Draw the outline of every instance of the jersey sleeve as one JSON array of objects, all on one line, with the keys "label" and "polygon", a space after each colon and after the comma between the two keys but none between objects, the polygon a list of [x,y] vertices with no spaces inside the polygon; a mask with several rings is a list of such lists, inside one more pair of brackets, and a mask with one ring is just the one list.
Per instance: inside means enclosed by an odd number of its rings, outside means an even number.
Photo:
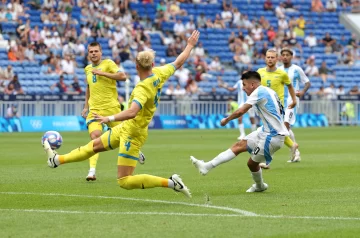
[{"label": "jersey sleeve", "polygon": [[108,60],[107,65],[108,65],[107,68],[107,72],[112,73],[114,73],[121,72],[121,71],[117,65],[116,65],[114,61],[110,60]]},{"label": "jersey sleeve", "polygon": [[258,89],[256,89],[250,94],[252,95],[248,96],[246,101],[245,104],[248,104],[253,106],[254,105],[259,101],[258,93]]},{"label": "jersey sleeve", "polygon": [[234,84],[233,88],[237,89],[239,85],[240,81],[238,81]]},{"label": "jersey sleeve", "polygon": [[140,107],[142,109],[147,101],[149,97],[148,95],[148,91],[141,85],[137,85],[134,89],[132,93],[133,94],[133,98],[132,102],[133,102],[137,103]]},{"label": "jersey sleeve", "polygon": [[300,77],[300,81],[305,84],[306,83],[310,81],[309,79],[306,75],[302,69],[302,68],[299,67],[298,70]]},{"label": "jersey sleeve", "polygon": [[288,75],[284,70],[282,74],[284,84],[286,85],[290,85],[291,83],[291,81]]},{"label": "jersey sleeve", "polygon": [[159,67],[154,67],[152,71],[153,71],[154,74],[158,75],[162,82],[163,83],[169,78],[173,75],[176,70],[175,66],[172,64],[166,64],[166,65]]}]

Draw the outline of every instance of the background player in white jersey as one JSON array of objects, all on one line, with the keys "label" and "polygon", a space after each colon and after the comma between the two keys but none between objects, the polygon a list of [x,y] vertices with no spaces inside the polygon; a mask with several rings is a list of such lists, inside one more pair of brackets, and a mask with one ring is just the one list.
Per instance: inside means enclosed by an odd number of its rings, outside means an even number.
[{"label": "background player in white jersey", "polygon": [[[295,143],[295,137],[293,132],[290,127],[295,124],[297,110],[299,106],[299,99],[307,92],[311,85],[311,84],[308,78],[300,67],[294,64],[292,64],[292,60],[293,54],[292,50],[288,48],[283,48],[281,51],[282,61],[284,65],[279,68],[286,71],[295,90],[297,98],[297,107],[290,109],[287,107],[292,103],[292,99],[289,95],[288,89],[285,86],[284,101],[285,114],[284,119],[285,125],[289,131],[291,140]],[[287,162],[298,162],[301,160],[298,148],[295,153],[295,157]],[[300,83],[304,84],[304,88],[300,92]]]},{"label": "background player in white jersey", "polygon": [[[243,86],[242,81],[241,79],[237,81],[237,83],[232,87],[230,87],[226,84],[219,84],[219,86],[224,88],[232,92],[233,91],[237,90],[238,93],[237,98],[238,96],[238,100],[237,100],[239,108],[245,103],[247,98],[246,94],[243,90]],[[246,135],[244,126],[242,118],[244,117],[240,116],[238,119],[238,125],[240,133],[240,135],[238,138],[238,140],[240,140],[244,139]],[[251,129],[252,131],[256,130],[255,112],[254,111],[251,107],[248,112],[248,114],[250,118],[251,125]]]},{"label": "background player in white jersey", "polygon": [[206,163],[191,156],[190,159],[202,175],[206,175],[210,170],[219,165],[233,159],[240,153],[247,151],[252,154],[247,164],[251,172],[254,183],[246,192],[260,192],[264,191],[268,188],[267,184],[263,182],[262,174],[262,170],[259,166],[260,162],[265,162],[270,163],[272,159],[272,155],[283,146],[285,137],[289,135],[288,131],[285,126],[283,120],[283,108],[279,98],[274,90],[261,85],[261,77],[259,73],[254,71],[248,71],[242,75],[243,85],[243,89],[249,97],[245,103],[236,111],[229,116],[221,120],[221,125],[225,126],[228,122],[245,114],[250,108],[254,108],[262,120],[264,125],[244,138],[244,140],[237,142],[229,149],[221,153],[212,160]]}]

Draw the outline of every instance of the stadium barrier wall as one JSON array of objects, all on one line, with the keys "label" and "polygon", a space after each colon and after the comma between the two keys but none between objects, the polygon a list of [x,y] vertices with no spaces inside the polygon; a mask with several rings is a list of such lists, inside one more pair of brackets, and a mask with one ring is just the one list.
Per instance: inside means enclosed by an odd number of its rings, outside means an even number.
[{"label": "stadium barrier wall", "polygon": [[[0,132],[43,132],[51,130],[60,131],[76,131],[87,130],[85,119],[79,116],[39,116],[37,117],[29,117],[11,118],[11,119],[0,117]],[[226,115],[218,114],[212,115],[196,115],[174,116],[169,116],[165,115],[161,116],[155,116],[149,125],[149,129],[210,129],[225,128],[229,129],[238,127],[237,120],[233,120],[223,128],[220,124],[220,120]],[[327,117],[323,114],[302,114],[297,116],[295,127],[328,127],[328,122]],[[250,121],[247,114],[242,118],[246,128],[250,128]]]}]

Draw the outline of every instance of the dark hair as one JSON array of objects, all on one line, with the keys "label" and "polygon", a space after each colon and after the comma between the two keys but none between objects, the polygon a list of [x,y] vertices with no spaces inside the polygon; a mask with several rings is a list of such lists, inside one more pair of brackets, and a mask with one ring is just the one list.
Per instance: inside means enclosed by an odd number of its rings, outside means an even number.
[{"label": "dark hair", "polygon": [[97,46],[101,49],[99,50],[102,51],[102,48],[100,43],[96,42],[92,42],[87,46],[89,47],[93,47]]},{"label": "dark hair", "polygon": [[261,81],[261,77],[259,73],[255,71],[248,71],[244,73],[243,73],[241,77],[242,80],[254,80]]},{"label": "dark hair", "polygon": [[289,48],[283,48],[280,53],[283,54],[284,52],[288,52],[289,54],[293,56],[293,51]]}]

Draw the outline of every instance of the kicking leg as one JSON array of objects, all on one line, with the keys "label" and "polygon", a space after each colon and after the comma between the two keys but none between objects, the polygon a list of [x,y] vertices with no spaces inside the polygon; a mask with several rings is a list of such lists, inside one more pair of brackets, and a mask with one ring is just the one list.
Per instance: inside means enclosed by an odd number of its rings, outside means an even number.
[{"label": "kicking leg", "polygon": [[236,139],[240,140],[244,139],[246,135],[244,125],[242,121],[242,117],[239,117],[238,120],[238,127],[240,132],[240,136]]}]

